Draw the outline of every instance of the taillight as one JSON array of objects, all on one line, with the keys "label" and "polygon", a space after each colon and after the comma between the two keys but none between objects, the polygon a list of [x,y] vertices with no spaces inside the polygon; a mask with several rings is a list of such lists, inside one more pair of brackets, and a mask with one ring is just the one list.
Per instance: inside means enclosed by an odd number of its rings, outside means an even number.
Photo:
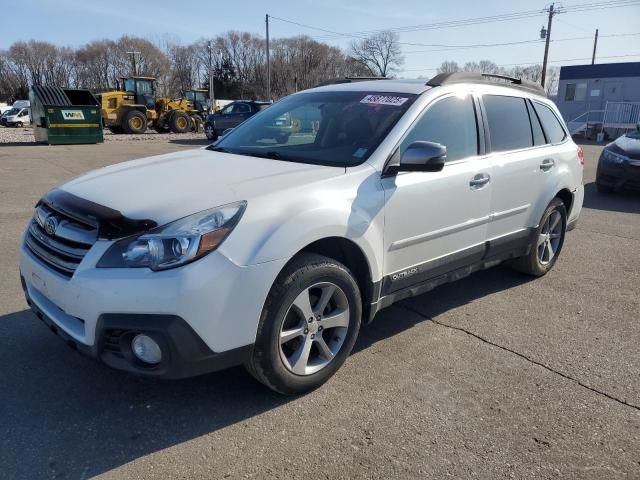
[{"label": "taillight", "polygon": [[577,151],[579,163],[582,165],[584,165],[584,155],[582,147],[578,146],[578,150]]}]

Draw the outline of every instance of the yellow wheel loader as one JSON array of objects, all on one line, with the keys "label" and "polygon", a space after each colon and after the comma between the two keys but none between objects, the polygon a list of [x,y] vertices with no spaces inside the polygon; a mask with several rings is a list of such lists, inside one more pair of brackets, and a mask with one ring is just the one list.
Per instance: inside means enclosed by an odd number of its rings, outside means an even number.
[{"label": "yellow wheel loader", "polygon": [[140,134],[145,132],[149,126],[159,132],[185,133],[202,127],[203,122],[192,102],[185,98],[174,100],[165,97],[155,98],[155,85],[156,79],[152,77],[135,76],[135,77],[122,78],[122,88],[116,91],[104,92],[100,96],[103,124],[114,133]]}]

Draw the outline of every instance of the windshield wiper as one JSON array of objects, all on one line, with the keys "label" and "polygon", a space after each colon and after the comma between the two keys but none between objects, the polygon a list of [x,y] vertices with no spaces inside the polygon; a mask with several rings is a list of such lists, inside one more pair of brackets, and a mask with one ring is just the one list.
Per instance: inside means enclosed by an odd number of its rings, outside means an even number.
[{"label": "windshield wiper", "polygon": [[226,149],[222,147],[210,146],[206,149],[209,150],[224,153],[231,153]]},{"label": "windshield wiper", "polygon": [[276,160],[282,160],[286,158],[281,155],[281,154],[275,151],[268,151],[264,152],[251,152],[250,155],[252,155],[263,158],[275,159]]}]

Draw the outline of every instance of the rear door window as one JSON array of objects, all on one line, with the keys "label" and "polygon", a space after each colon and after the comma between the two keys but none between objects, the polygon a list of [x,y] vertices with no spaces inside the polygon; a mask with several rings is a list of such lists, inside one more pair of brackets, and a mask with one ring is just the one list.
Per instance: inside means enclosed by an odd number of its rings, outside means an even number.
[{"label": "rear door window", "polygon": [[519,97],[501,96],[495,95],[485,95],[483,98],[490,132],[491,150],[494,152],[514,150],[532,147],[533,145],[531,125],[526,105],[524,99]]},{"label": "rear door window", "polygon": [[553,144],[562,142],[567,136],[566,131],[553,111],[547,106],[537,102],[534,102],[535,108],[540,118],[549,143]]},{"label": "rear door window", "polygon": [[475,109],[473,99],[470,94],[465,97],[451,96],[438,101],[429,107],[423,115],[419,118],[401,144],[401,153],[403,153],[410,144],[416,141],[427,141],[441,144],[447,147],[447,162],[448,162],[478,155],[478,136]]}]

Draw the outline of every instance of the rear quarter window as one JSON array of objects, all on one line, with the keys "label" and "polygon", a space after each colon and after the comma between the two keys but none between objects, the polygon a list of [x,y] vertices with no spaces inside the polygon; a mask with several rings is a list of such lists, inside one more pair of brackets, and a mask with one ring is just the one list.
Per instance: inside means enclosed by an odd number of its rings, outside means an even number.
[{"label": "rear quarter window", "polygon": [[534,105],[541,121],[549,143],[560,143],[567,137],[567,133],[557,117],[551,109],[547,106],[535,101]]},{"label": "rear quarter window", "polygon": [[532,147],[533,143],[531,126],[527,109],[524,98],[516,97],[493,95],[484,95],[483,102],[485,107],[490,133],[491,151],[495,152],[513,150]]}]

